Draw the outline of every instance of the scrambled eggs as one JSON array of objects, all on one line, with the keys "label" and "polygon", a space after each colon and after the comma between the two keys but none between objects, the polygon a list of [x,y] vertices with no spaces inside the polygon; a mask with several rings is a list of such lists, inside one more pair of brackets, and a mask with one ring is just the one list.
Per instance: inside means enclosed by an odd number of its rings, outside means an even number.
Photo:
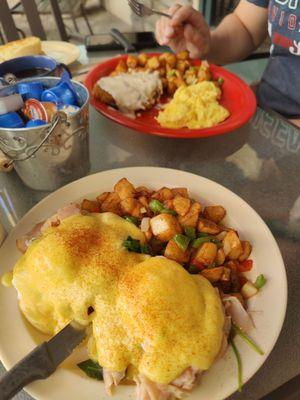
[{"label": "scrambled eggs", "polygon": [[159,112],[157,120],[162,127],[171,128],[181,128],[186,127],[190,129],[198,129],[212,127],[225,120],[230,115],[228,110],[227,110],[217,102],[221,95],[221,89],[215,85],[215,83],[211,81],[205,81],[189,86],[182,86],[177,89],[172,100],[165,106],[164,110]]},{"label": "scrambled eggs", "polygon": [[[120,372],[131,369],[133,377],[141,375],[160,384],[166,384],[177,378],[189,365],[204,371],[210,367],[220,350],[223,337],[224,317],[220,297],[209,281],[199,275],[191,275],[178,263],[160,256],[154,257],[127,251],[122,244],[128,235],[145,244],[144,234],[135,225],[112,213],[108,212],[103,214],[75,215],[62,220],[59,226],[49,228],[37,239],[30,246],[14,267],[13,274],[13,283],[19,294],[20,307],[27,319],[39,330],[52,335],[56,333],[72,320],[85,324],[92,322],[93,330],[89,344],[90,356],[107,370]],[[91,307],[95,312],[89,313]]]}]

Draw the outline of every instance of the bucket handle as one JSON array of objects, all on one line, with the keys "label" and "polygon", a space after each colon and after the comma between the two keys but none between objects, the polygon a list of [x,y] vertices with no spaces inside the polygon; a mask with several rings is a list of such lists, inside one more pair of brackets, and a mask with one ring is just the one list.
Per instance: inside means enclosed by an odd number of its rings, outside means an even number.
[{"label": "bucket handle", "polygon": [[[16,157],[12,157],[6,152],[2,150],[7,156],[11,158],[11,159],[7,164],[8,168],[15,161],[25,161],[32,157],[43,145],[48,139],[51,135],[59,123],[63,123],[67,122],[67,116],[64,112],[58,111],[53,117],[50,128],[49,129],[45,136],[42,140],[33,150],[30,154],[24,157],[20,158]],[[0,139],[0,144],[5,145],[3,146],[8,147],[1,138]]]}]

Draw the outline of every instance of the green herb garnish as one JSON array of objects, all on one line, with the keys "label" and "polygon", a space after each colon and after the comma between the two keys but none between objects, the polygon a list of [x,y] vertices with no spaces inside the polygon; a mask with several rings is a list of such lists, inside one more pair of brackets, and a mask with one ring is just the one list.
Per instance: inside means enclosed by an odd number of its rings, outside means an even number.
[{"label": "green herb garnish", "polygon": [[233,331],[243,339],[255,352],[261,355],[264,355],[264,353],[262,349],[243,331],[238,327],[236,325],[232,324]]},{"label": "green herb garnish", "polygon": [[185,234],[186,236],[193,240],[194,239],[196,239],[196,232],[195,228],[191,227],[186,227],[184,228]]},{"label": "green herb garnish", "polygon": [[128,251],[138,253],[146,254],[150,254],[152,253],[151,248],[148,244],[141,244],[139,240],[135,239],[134,239],[130,236],[128,236],[126,240],[123,241],[123,245]]},{"label": "green herb garnish", "polygon": [[235,344],[233,339],[232,338],[231,343],[237,362],[238,372],[238,391],[241,392],[242,390],[243,383],[242,380],[242,364],[240,354]]},{"label": "green herb garnish", "polygon": [[125,216],[124,219],[129,222],[133,223],[134,225],[138,226],[139,222],[138,218],[133,216]]},{"label": "green herb garnish", "polygon": [[160,213],[170,214],[176,216],[177,214],[177,212],[173,210],[164,207],[164,205],[158,200],[154,199],[150,201],[149,206],[149,207],[154,214],[162,214]]},{"label": "green herb garnish", "polygon": [[264,275],[262,274],[257,277],[255,282],[254,285],[257,289],[261,289],[266,283],[267,281]]},{"label": "green herb garnish", "polygon": [[101,366],[96,362],[95,362],[90,359],[87,360],[79,363],[77,365],[81,370],[85,372],[85,374],[91,378],[99,380],[103,380],[103,370]]},{"label": "green herb garnish", "polygon": [[189,244],[191,239],[188,237],[182,234],[176,234],[173,238],[173,240],[180,249],[184,252],[187,250]]}]

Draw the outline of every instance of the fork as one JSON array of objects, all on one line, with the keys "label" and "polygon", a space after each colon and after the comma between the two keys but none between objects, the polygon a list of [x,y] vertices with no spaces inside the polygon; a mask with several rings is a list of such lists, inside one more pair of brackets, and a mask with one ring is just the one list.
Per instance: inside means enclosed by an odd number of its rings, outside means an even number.
[{"label": "fork", "polygon": [[150,8],[139,2],[135,0],[128,0],[128,3],[133,12],[139,16],[140,17],[145,17],[150,16],[154,14],[160,15],[171,19],[173,17],[168,14],[151,8]]}]

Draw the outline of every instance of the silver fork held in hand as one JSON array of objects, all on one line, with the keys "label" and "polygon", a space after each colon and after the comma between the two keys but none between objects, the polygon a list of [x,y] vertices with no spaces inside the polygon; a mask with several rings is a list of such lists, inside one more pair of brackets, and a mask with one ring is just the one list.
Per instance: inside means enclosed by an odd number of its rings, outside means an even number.
[{"label": "silver fork held in hand", "polygon": [[170,19],[172,18],[172,16],[166,13],[156,10],[150,8],[135,0],[128,0],[128,3],[133,12],[140,17],[145,17],[150,16],[155,14],[160,15],[166,17]]}]

